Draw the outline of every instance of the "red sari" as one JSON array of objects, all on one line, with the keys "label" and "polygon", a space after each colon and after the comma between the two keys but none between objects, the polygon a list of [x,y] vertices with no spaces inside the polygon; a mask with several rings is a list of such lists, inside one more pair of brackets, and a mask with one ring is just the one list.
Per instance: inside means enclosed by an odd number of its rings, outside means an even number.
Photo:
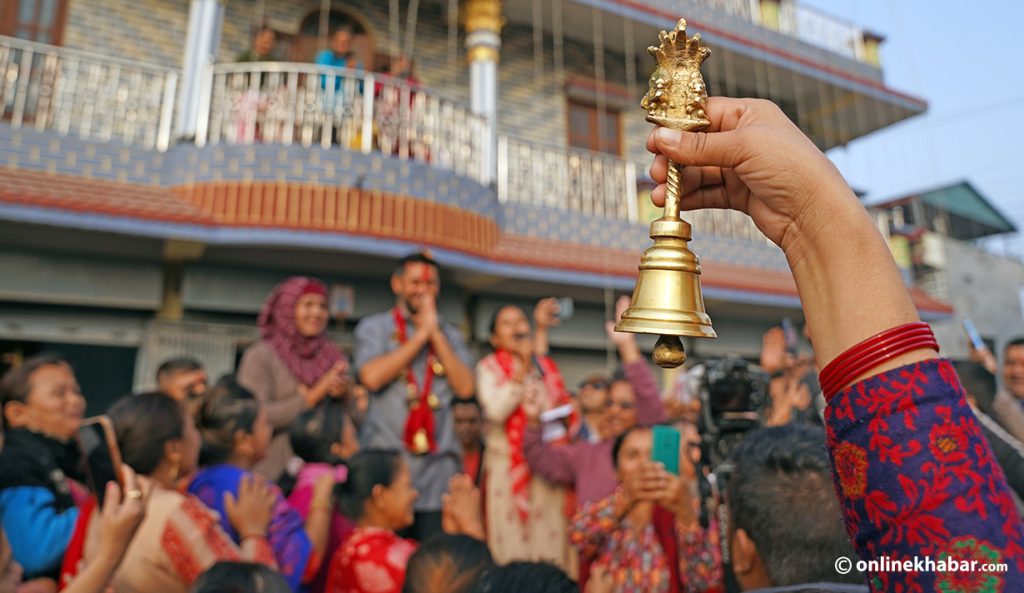
[{"label": "red sari", "polygon": [[418,546],[412,541],[401,538],[392,531],[380,528],[362,527],[355,529],[332,559],[327,584],[326,593],[400,593],[404,583],[408,560]]}]

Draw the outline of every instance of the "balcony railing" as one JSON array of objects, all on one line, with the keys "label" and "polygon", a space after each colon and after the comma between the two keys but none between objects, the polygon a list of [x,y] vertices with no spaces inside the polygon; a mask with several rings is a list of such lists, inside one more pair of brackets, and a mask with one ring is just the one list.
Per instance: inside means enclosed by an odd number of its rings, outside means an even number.
[{"label": "balcony railing", "polygon": [[854,24],[791,0],[782,0],[778,7],[777,22],[762,22],[761,0],[648,0],[647,4],[671,14],[685,15],[687,4],[695,4],[791,35],[807,43],[859,61],[866,61],[867,57],[864,50],[864,31]]},{"label": "balcony railing", "polygon": [[783,9],[780,15],[780,31],[793,35],[807,43],[859,61],[865,61],[864,40],[864,31],[856,25],[810,7],[790,2],[783,5]]},{"label": "balcony railing", "polygon": [[465,105],[419,86],[389,77],[355,70],[331,68],[302,63],[244,63],[217,65],[211,68],[204,83],[197,130],[197,144],[243,144],[266,143],[309,146],[317,144],[325,148],[338,146],[367,153],[375,151],[425,163],[478,180],[485,178],[482,157],[488,123]]},{"label": "balcony railing", "polygon": [[498,142],[498,196],[500,201],[579,212],[590,215],[637,220],[636,195],[636,169],[635,164],[610,155],[531,142],[502,135]]},{"label": "balcony railing", "polygon": [[25,127],[103,141],[115,140],[134,145],[165,150],[169,143],[178,74],[175,70],[0,36],[0,119],[15,127]]}]

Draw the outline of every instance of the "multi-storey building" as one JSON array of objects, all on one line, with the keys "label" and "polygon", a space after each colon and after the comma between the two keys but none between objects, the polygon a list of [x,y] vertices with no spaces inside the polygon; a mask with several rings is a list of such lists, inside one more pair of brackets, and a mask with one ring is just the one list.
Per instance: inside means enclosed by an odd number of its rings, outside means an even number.
[{"label": "multi-storey building", "polygon": [[[924,111],[926,102],[885,86],[879,56],[881,36],[787,0],[190,0],[11,0],[0,19],[0,223],[0,346],[11,357],[54,346],[76,357],[84,386],[98,402],[149,382],[155,365],[165,356],[187,351],[203,358],[214,373],[231,369],[240,347],[255,337],[254,316],[273,283],[290,274],[313,274],[338,285],[338,302],[355,300],[349,317],[336,325],[340,342],[349,344],[351,323],[391,302],[386,280],[394,257],[427,246],[445,267],[442,312],[460,322],[478,344],[486,344],[487,318],[498,303],[556,295],[576,298],[578,314],[552,335],[554,351],[570,380],[609,364],[603,326],[615,294],[631,291],[650,216],[645,139],[650,128],[638,107],[652,63],[644,49],[683,16],[713,49],[704,74],[712,94],[765,97],[777,102],[823,150],[842,144]],[[693,212],[694,250],[703,260],[704,297],[721,339],[690,344],[692,354],[757,353],[762,330],[785,316],[800,317],[799,304],[783,255],[743,217],[726,212]],[[352,70],[335,70],[310,64],[339,27],[354,31]],[[277,33],[271,61],[235,63],[263,25]],[[418,85],[382,74],[399,53],[410,56]],[[915,299],[926,319],[947,316],[950,307],[917,290]]]},{"label": "multi-storey building", "polygon": [[967,358],[969,341],[963,323],[970,319],[989,348],[999,354],[1010,340],[1024,337],[1024,264],[1019,259],[996,254],[992,239],[999,237],[1009,238],[1018,231],[1015,225],[995,207],[970,182],[963,181],[888,200],[872,207],[882,230],[888,234],[892,250],[908,281],[953,307],[953,314],[946,319],[933,324],[943,354],[952,358]]}]

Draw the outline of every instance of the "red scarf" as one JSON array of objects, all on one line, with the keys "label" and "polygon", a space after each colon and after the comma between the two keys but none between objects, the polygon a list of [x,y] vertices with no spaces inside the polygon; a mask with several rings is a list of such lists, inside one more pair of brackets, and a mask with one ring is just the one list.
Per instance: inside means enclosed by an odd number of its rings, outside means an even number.
[{"label": "red scarf", "polygon": [[86,539],[94,512],[98,505],[95,495],[90,497],[77,507],[79,514],[70,540],[62,561],[58,586],[58,590],[63,590],[78,574],[83,565]]},{"label": "red scarf", "polygon": [[[505,433],[509,443],[510,453],[510,470],[512,497],[521,522],[525,524],[528,520],[530,508],[529,485],[532,477],[523,451],[523,444],[527,423],[526,415],[520,404],[505,422]],[[552,406],[562,405],[568,398],[564,386],[564,382],[557,366],[549,356],[537,356],[532,358],[540,368],[548,395],[547,405]],[[515,357],[506,350],[499,349],[494,352],[495,361],[503,373],[505,380],[511,380],[515,370]]]},{"label": "red scarf", "polygon": [[[403,440],[408,451],[414,454],[421,455],[429,453],[435,453],[437,449],[435,416],[431,404],[431,390],[434,377],[434,365],[436,361],[432,344],[428,346],[427,358],[422,388],[419,386],[411,362],[406,370],[406,379],[410,395],[410,406],[403,433]],[[399,343],[403,344],[407,339],[407,321],[396,306],[392,311]]]}]

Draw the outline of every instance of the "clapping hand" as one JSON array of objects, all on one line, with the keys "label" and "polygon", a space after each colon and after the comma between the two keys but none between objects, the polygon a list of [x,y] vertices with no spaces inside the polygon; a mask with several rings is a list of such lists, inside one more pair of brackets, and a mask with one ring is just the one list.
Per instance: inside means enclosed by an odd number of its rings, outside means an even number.
[{"label": "clapping hand", "polygon": [[481,495],[469,476],[464,474],[457,474],[450,479],[448,493],[442,496],[442,527],[445,532],[451,534],[464,534],[481,540],[485,540],[482,512]]}]

